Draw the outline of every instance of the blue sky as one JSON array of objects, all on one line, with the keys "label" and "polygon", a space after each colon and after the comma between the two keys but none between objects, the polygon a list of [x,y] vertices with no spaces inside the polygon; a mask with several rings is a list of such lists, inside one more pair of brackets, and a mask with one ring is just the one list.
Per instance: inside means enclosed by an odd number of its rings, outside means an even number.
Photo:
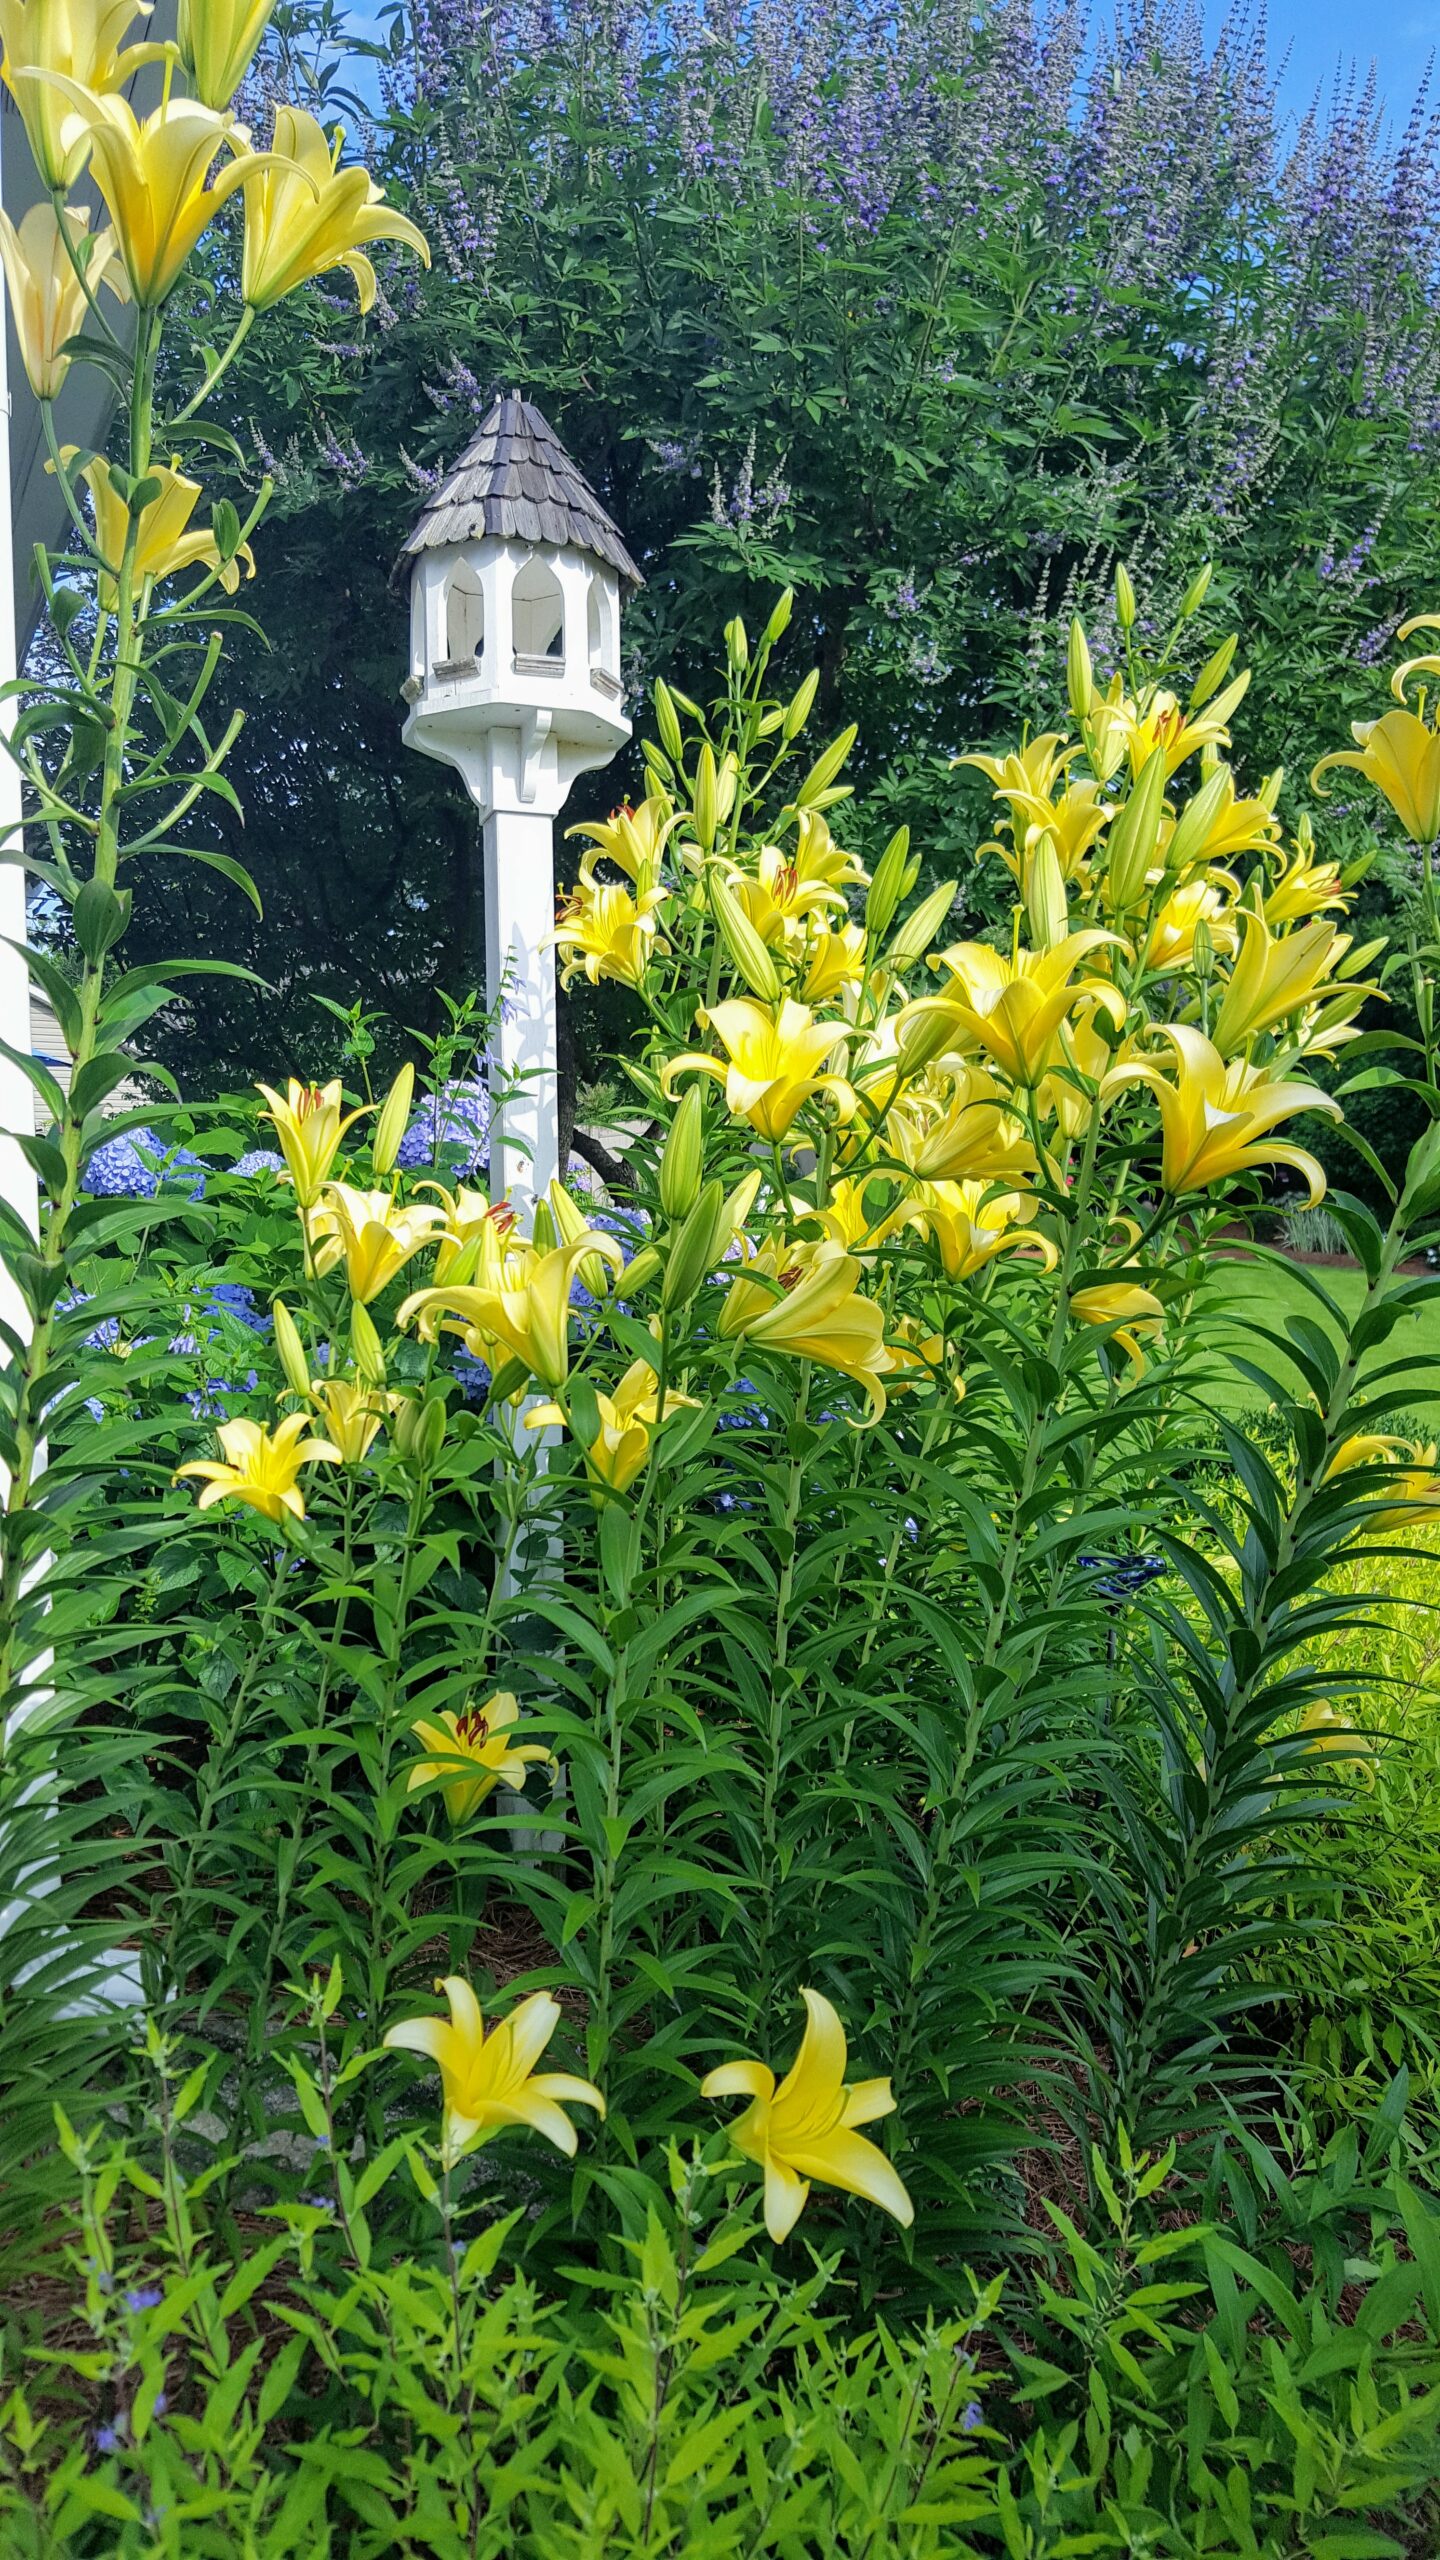
[{"label": "blue sky", "polygon": [[[1289,60],[1284,86],[1284,102],[1294,110],[1307,107],[1318,83],[1330,87],[1338,63],[1358,60],[1363,72],[1373,57],[1390,114],[1403,122],[1432,50],[1440,58],[1440,0],[1306,0],[1269,0],[1269,24],[1272,55],[1277,57],[1288,48]],[[1214,0],[1207,0],[1207,16],[1213,26],[1224,13]]]}]

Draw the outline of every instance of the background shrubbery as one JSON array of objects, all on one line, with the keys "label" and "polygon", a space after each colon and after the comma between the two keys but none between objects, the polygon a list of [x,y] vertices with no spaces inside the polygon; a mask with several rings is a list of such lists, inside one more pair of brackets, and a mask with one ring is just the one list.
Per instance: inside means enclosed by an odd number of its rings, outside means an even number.
[{"label": "background shrubbery", "polygon": [[[1374,702],[1374,669],[1438,570],[1432,496],[1440,417],[1437,123],[1427,104],[1386,140],[1370,93],[1342,93],[1294,131],[1281,119],[1262,37],[1236,24],[1208,50],[1171,0],[1088,18],[1083,8],[786,5],[757,12],[491,8],[440,0],[397,17],[360,116],[378,166],[436,243],[428,277],[398,262],[365,323],[343,285],[312,313],[285,310],[236,373],[228,411],[252,480],[273,469],[279,486],[265,560],[268,651],[238,645],[225,685],[248,714],[246,825],[213,815],[263,889],[263,927],[197,871],[147,887],[137,923],[146,952],[220,948],[253,960],[287,1002],[314,986],[437,1030],[436,988],[473,977],[480,948],[472,817],[457,783],[398,745],[406,621],[387,581],[430,472],[469,438],[496,383],[537,397],[623,527],[650,583],[626,614],[628,676],[696,686],[728,611],[762,619],[777,585],[798,589],[790,666],[820,665],[822,718],[858,721],[866,849],[908,817],[933,877],[957,872],[972,915],[986,911],[971,865],[984,796],[947,758],[1039,716],[1057,681],[1067,609],[1078,602],[1111,650],[1110,564],[1129,560],[1159,627],[1200,558],[1217,562],[1206,629],[1244,620],[1268,709],[1263,754],[1299,775]],[[272,1000],[230,985],[164,1028],[163,1054],[197,1085],[270,1072]],[[287,12],[287,37],[253,84],[259,130],[275,88],[308,96],[317,70],[337,113],[356,65],[334,30]],[[584,1000],[566,1067],[593,1077],[617,1021]],[[634,769],[594,777],[569,814],[608,806]]]}]

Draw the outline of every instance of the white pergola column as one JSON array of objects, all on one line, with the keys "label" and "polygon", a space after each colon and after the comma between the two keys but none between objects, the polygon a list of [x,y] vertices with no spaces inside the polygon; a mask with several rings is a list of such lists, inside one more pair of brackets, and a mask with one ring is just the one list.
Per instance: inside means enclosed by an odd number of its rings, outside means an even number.
[{"label": "white pergola column", "polygon": [[559,1171],[558,1152],[556,974],[551,938],[555,927],[554,828],[550,813],[539,809],[497,805],[483,819],[483,859],[487,1003],[493,1017],[490,1086],[494,1114],[490,1142],[490,1196],[508,1197],[527,1214]]}]

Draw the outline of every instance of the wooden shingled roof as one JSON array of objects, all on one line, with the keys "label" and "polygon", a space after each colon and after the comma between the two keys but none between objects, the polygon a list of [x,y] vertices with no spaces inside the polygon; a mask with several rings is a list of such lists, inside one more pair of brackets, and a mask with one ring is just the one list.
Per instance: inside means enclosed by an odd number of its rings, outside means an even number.
[{"label": "wooden shingled roof", "polygon": [[432,548],[468,542],[484,535],[583,550],[614,568],[622,579],[637,587],[644,582],[619,532],[538,408],[516,392],[497,397],[469,446],[430,497],[402,553],[402,562]]}]

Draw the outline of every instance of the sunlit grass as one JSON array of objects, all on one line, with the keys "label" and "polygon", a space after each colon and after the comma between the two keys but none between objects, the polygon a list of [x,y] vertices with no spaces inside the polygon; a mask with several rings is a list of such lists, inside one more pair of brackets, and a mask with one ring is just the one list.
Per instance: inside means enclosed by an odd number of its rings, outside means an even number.
[{"label": "sunlit grass", "polygon": [[[1302,1391],[1301,1374],[1284,1355],[1247,1332],[1257,1322],[1283,1337],[1291,1319],[1303,1317],[1324,1325],[1324,1311],[1306,1282],[1313,1276],[1351,1320],[1364,1297],[1364,1277],[1357,1265],[1323,1266],[1305,1272],[1268,1259],[1249,1260],[1236,1256],[1215,1259],[1197,1305],[1197,1317],[1210,1348],[1272,1370],[1288,1392]],[[1440,1299],[1402,1320],[1385,1344],[1374,1349],[1362,1366],[1362,1375],[1403,1357],[1422,1354],[1429,1366],[1405,1392],[1406,1410],[1440,1428]],[[1261,1390],[1230,1367],[1228,1360],[1215,1363],[1215,1402],[1227,1412],[1237,1413],[1267,1402]]]}]

